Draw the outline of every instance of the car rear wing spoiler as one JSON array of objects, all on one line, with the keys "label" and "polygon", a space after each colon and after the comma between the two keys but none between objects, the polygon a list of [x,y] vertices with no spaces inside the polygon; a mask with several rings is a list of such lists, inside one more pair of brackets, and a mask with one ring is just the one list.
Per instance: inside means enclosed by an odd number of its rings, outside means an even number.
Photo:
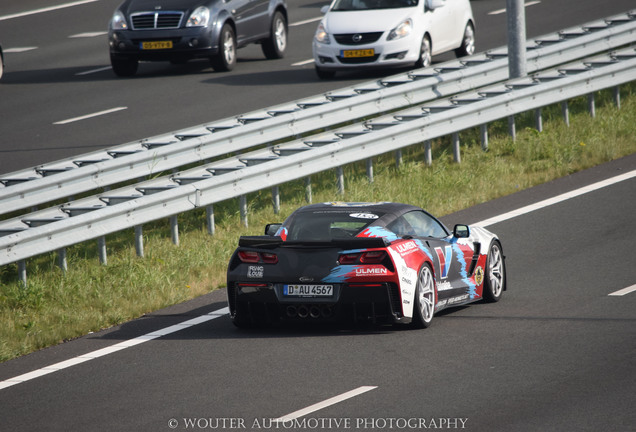
[{"label": "car rear wing spoiler", "polygon": [[380,248],[388,246],[391,242],[384,238],[365,238],[355,237],[347,239],[336,239],[329,241],[283,241],[282,237],[274,236],[241,236],[239,239],[239,247],[263,248],[290,247],[336,247],[346,249]]}]

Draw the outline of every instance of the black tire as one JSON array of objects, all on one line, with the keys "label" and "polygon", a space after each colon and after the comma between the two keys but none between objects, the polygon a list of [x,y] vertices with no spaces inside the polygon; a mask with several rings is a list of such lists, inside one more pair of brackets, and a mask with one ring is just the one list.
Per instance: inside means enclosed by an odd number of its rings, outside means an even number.
[{"label": "black tire", "polygon": [[456,57],[461,58],[459,57],[469,56],[475,53],[475,34],[474,27],[472,23],[468,22],[466,26],[462,40],[461,46],[455,50]]},{"label": "black tire", "polygon": [[325,80],[334,78],[336,73],[335,71],[327,70],[324,69],[317,66],[316,65],[315,69],[317,76],[321,79],[325,79]]},{"label": "black tire", "polygon": [[415,64],[415,68],[420,68],[429,67],[432,62],[432,46],[430,37],[428,35],[424,35],[420,48],[420,55],[418,59]]},{"label": "black tire", "polygon": [[288,38],[287,36],[288,32],[287,22],[283,14],[278,10],[274,15],[271,23],[270,34],[269,38],[264,41],[261,46],[263,52],[267,59],[279,59],[283,58],[286,50]]},{"label": "black tire", "polygon": [[111,55],[111,65],[114,72],[117,76],[122,77],[130,77],[135,75],[138,69],[138,60],[134,58],[119,58]]},{"label": "black tire", "polygon": [[429,327],[433,318],[435,305],[435,279],[431,268],[429,264],[425,263],[419,271],[416,286],[415,293],[413,317],[412,325],[416,328],[425,328]]},{"label": "black tire", "polygon": [[235,33],[233,27],[227,23],[222,28],[219,40],[219,52],[210,59],[211,64],[215,71],[222,72],[231,71],[234,67],[236,63],[236,54],[237,46]]},{"label": "black tire", "polygon": [[484,287],[483,290],[483,297],[486,302],[496,302],[500,300],[504,290],[506,289],[506,275],[505,260],[500,242],[495,239],[490,246],[486,263]]}]

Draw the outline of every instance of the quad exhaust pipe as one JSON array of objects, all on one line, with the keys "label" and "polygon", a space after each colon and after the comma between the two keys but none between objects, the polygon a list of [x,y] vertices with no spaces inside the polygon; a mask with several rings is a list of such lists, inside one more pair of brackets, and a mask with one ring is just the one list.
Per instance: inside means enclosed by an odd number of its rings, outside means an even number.
[{"label": "quad exhaust pipe", "polygon": [[309,318],[313,319],[324,318],[328,318],[333,316],[333,306],[329,305],[301,305],[295,306],[297,305],[291,305],[287,306],[286,310],[286,314],[288,318],[299,318],[304,319]]}]

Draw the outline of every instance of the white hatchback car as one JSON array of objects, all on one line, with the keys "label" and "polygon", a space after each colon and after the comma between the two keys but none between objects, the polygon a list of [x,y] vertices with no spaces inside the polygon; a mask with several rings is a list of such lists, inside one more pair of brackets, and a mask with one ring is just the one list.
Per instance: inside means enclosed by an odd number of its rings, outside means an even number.
[{"label": "white hatchback car", "polygon": [[321,10],[325,15],[318,26],[313,42],[313,52],[316,70],[319,77],[325,79],[333,77],[337,71],[385,67],[406,66],[425,67],[430,65],[432,56],[454,49],[458,57],[474,54],[475,48],[475,24],[469,0],[333,0],[330,6],[326,6]]}]

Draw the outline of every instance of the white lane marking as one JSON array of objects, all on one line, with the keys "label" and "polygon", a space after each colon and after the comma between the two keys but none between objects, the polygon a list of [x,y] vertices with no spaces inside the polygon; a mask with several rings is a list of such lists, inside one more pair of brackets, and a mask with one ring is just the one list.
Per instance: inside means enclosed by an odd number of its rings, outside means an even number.
[{"label": "white lane marking", "polygon": [[93,351],[52,365],[5,380],[0,382],[0,390],[21,383],[88,361],[134,346],[138,345],[175,332],[227,315],[230,312],[228,307],[223,308],[178,324],[146,334],[130,340],[124,341],[114,345]]},{"label": "white lane marking", "polygon": [[[503,9],[499,9],[494,11],[489,12],[488,15],[496,15],[506,13],[506,9],[504,7]],[[524,7],[525,6],[526,7],[534,5],[541,3],[541,1],[532,1],[525,3]]]},{"label": "white lane marking", "polygon": [[313,18],[297,22],[289,24],[290,27],[298,26],[314,22],[319,21],[322,19],[322,15],[321,17]]},{"label": "white lane marking", "polygon": [[99,0],[82,0],[73,2],[39,9],[28,11],[4,16],[0,16],[0,21],[5,20],[27,16],[40,13],[61,9],[98,1]]},{"label": "white lane marking", "polygon": [[480,222],[476,222],[474,225],[485,227],[535,211],[590,192],[636,177],[636,170],[595,183],[573,191],[566,193],[520,208]]},{"label": "white lane marking", "polygon": [[100,36],[108,34],[108,32],[103,31],[100,31],[96,32],[89,32],[81,33],[69,36],[69,38],[87,38]]},{"label": "white lane marking", "polygon": [[636,285],[632,285],[632,286],[613,292],[608,295],[610,296],[623,296],[632,292],[636,292]]},{"label": "white lane marking", "polygon": [[292,66],[300,66],[308,64],[314,63],[314,59],[309,59],[311,60],[307,60],[299,62],[292,64]]},{"label": "white lane marking", "polygon": [[94,117],[111,113],[127,109],[127,107],[117,107],[111,109],[89,114],[82,116],[69,119],[56,122],[52,124],[60,125],[78,121]]},{"label": "white lane marking", "polygon": [[362,386],[358,388],[310,406],[278,418],[273,420],[275,422],[287,422],[298,418],[348,399],[377,388],[377,386]]},{"label": "white lane marking", "polygon": [[38,49],[38,47],[17,47],[13,48],[3,49],[3,53],[17,53],[29,51]]},{"label": "white lane marking", "polygon": [[76,73],[75,75],[78,76],[86,75],[100,72],[108,70],[110,70],[113,68],[110,66],[105,66],[107,67],[103,67],[86,71]]}]

